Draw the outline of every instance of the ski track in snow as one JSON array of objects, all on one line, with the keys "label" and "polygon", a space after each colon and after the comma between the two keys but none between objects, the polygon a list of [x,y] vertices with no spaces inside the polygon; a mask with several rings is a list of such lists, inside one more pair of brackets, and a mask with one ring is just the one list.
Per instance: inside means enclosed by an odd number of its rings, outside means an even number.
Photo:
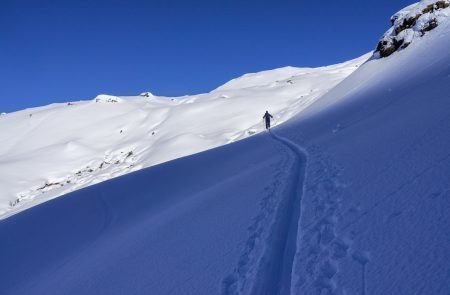
[{"label": "ski track in snow", "polygon": [[337,280],[340,263],[344,260],[350,260],[357,264],[361,265],[361,280],[360,284],[361,294],[367,294],[367,267],[370,261],[370,254],[366,251],[355,248],[353,244],[354,236],[337,228],[339,220],[345,219],[345,213],[341,209],[341,204],[343,200],[343,187],[347,186],[339,180],[342,170],[316,146],[309,146],[306,153],[292,142],[284,139],[286,143],[308,155],[308,174],[303,183],[302,213],[299,215],[296,252],[292,260],[291,284],[290,291],[282,294],[331,294],[336,295],[347,294]]},{"label": "ski track in snow", "polygon": [[245,244],[245,248],[232,274],[223,280],[223,294],[229,295],[234,294],[291,294],[291,279],[294,259],[297,246],[297,234],[301,211],[301,202],[306,169],[306,154],[299,147],[289,140],[270,132],[269,135],[273,138],[282,157],[282,161],[277,168],[273,183],[266,188],[267,196],[262,200],[260,214],[254,219],[254,223],[249,228],[249,237]]}]

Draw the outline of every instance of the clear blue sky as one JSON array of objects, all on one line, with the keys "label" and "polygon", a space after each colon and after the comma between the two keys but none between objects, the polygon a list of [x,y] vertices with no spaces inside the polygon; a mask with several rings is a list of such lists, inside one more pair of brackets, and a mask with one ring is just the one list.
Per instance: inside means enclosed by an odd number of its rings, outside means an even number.
[{"label": "clear blue sky", "polygon": [[149,1],[125,0],[76,0],[72,1],[62,0],[1,0],[0,8],[0,111],[7,112],[50,103],[92,98],[100,93],[119,95],[136,95],[144,91],[150,91],[158,95],[180,95],[207,92],[233,78],[246,73],[286,66],[320,66],[339,62],[356,57],[373,49],[379,37],[390,25],[389,16],[413,1],[398,0],[297,1],[231,0],[173,0]]}]

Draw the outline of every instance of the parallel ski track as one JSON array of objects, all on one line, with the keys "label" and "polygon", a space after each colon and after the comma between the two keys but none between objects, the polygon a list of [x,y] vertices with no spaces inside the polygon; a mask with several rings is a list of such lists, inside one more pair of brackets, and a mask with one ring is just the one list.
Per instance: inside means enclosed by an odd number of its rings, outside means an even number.
[{"label": "parallel ski track", "polygon": [[291,160],[291,170],[285,184],[285,189],[283,199],[281,200],[276,214],[274,223],[266,243],[267,250],[262,260],[254,286],[251,294],[291,294],[291,284],[294,259],[297,247],[297,239],[301,214],[302,201],[304,182],[306,175],[306,169],[307,157],[305,152],[293,142],[270,131],[270,136],[275,140],[284,146],[292,157]]},{"label": "parallel ski track", "polygon": [[287,215],[279,218],[286,218],[287,223],[279,223],[282,228],[276,229],[279,235],[284,239],[283,246],[273,259],[279,259],[278,274],[274,279],[272,284],[273,294],[291,294],[291,282],[294,259],[297,248],[297,239],[301,215],[303,190],[306,174],[306,164],[307,158],[306,154],[301,148],[291,141],[272,132],[269,134],[276,140],[282,144],[290,151],[293,157],[292,162],[292,169],[290,177],[287,183],[286,195],[287,201],[286,208],[280,207],[279,215]]},{"label": "parallel ski track", "polygon": [[[245,248],[234,271],[222,281],[222,295],[250,294],[261,295],[291,294],[291,288],[292,274],[297,245],[301,215],[302,200],[306,170],[307,157],[305,152],[293,142],[270,131],[268,134],[285,157],[281,157],[281,166],[274,176],[274,180],[263,201],[262,212],[255,219],[255,223],[250,226],[250,235]],[[264,222],[266,218],[272,219],[269,223]],[[259,251],[255,251],[255,247],[259,247]],[[276,205],[271,202],[277,201]]]}]

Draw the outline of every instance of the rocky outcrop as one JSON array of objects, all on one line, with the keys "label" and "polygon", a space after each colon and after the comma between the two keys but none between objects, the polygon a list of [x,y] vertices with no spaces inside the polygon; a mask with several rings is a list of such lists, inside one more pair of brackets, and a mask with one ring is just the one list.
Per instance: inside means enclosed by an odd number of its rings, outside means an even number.
[{"label": "rocky outcrop", "polygon": [[109,95],[103,94],[101,94],[94,98],[94,101],[97,103],[113,103],[122,102],[122,99],[116,96]]},{"label": "rocky outcrop", "polygon": [[155,96],[150,92],[144,92],[140,94],[140,96],[149,98]]},{"label": "rocky outcrop", "polygon": [[450,16],[450,0],[422,0],[422,1],[407,7],[403,9],[391,17],[391,27],[382,37],[379,41],[375,50],[374,57],[379,58],[387,57],[396,52],[406,48],[416,40],[437,27]]}]

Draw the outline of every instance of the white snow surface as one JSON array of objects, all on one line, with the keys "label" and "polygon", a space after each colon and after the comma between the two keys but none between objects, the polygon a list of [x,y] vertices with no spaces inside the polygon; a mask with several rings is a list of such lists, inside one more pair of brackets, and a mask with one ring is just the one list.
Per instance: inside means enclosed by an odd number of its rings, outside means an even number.
[{"label": "white snow surface", "polygon": [[0,121],[0,204],[0,219],[42,202],[81,188],[140,169],[246,138],[263,130],[262,117],[266,109],[275,115],[274,124],[280,124],[303,110],[350,74],[371,55],[367,54],[354,60],[336,65],[318,68],[299,68],[289,67],[251,74],[235,79],[210,93],[183,97],[157,97],[147,91],[136,97],[121,97],[102,94],[90,101],[84,101],[54,104],[2,115]]},{"label": "white snow surface", "polygon": [[286,123],[278,132],[303,148],[307,158],[307,168],[296,242],[296,251],[291,274],[291,294],[394,294],[448,294],[450,289],[450,231],[450,112],[450,21],[446,22],[416,42],[414,46],[387,59],[373,60],[366,63],[295,119]]},{"label": "white snow surface", "polygon": [[286,123],[272,129],[230,144],[147,168],[70,193],[0,221],[2,294],[338,294],[449,294],[450,232],[450,22],[444,22],[409,48],[386,59],[370,60]]}]

